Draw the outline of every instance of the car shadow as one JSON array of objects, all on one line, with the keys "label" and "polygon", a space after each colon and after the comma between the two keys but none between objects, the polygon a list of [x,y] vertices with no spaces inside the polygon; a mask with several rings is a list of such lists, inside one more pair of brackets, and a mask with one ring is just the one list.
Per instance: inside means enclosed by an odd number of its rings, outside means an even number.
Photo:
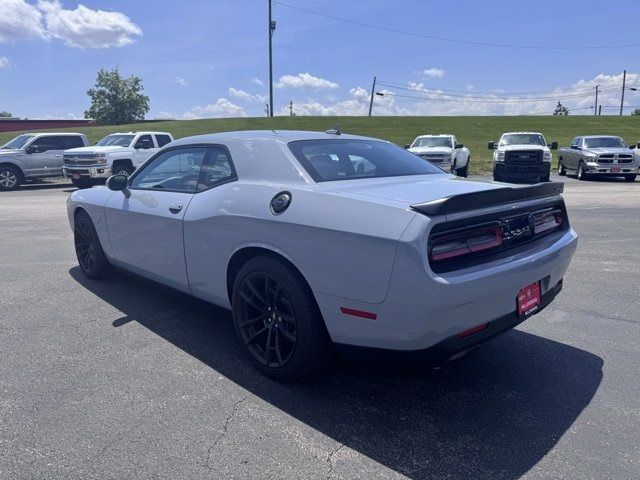
[{"label": "car shadow", "polygon": [[26,182],[19,186],[19,190],[37,190],[60,189],[64,188],[68,189],[70,188],[75,190],[71,182],[59,181],[51,181],[31,180],[33,181]]},{"label": "car shadow", "polygon": [[124,314],[112,324],[121,329],[135,321],[270,404],[348,447],[410,478],[467,478],[516,479],[529,470],[549,452],[590,402],[602,379],[603,360],[598,356],[571,346],[517,330],[511,331],[471,354],[438,370],[421,372],[400,368],[381,370],[338,361],[328,371],[294,384],[279,384],[258,373],[244,357],[236,340],[229,312],[164,288],[121,274],[102,282],[87,280],[77,266],[69,271],[77,282]]}]

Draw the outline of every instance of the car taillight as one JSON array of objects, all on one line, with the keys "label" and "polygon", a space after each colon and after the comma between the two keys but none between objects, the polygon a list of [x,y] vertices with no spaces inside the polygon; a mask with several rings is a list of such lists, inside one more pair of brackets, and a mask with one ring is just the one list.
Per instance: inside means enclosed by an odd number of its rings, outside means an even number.
[{"label": "car taillight", "polygon": [[499,225],[468,230],[462,232],[450,235],[445,235],[439,238],[434,238],[430,251],[430,261],[437,262],[462,257],[469,254],[492,249],[500,246],[503,242],[503,232]]},{"label": "car taillight", "polygon": [[538,212],[532,214],[533,227],[535,236],[543,233],[547,233],[561,226],[563,222],[563,212],[558,209]]}]

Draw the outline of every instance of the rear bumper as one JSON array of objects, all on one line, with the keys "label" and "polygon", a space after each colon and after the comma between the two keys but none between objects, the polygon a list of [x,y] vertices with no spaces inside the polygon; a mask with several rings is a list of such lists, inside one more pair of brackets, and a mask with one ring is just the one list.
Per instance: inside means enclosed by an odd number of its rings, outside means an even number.
[{"label": "rear bumper", "polygon": [[515,327],[532,316],[538,313],[551,303],[562,289],[563,281],[561,280],[542,296],[540,306],[534,314],[526,317],[520,317],[515,311],[486,323],[486,326],[476,333],[462,336],[458,334],[449,337],[428,348],[417,350],[395,350],[357,346],[337,343],[336,348],[344,355],[373,363],[397,361],[424,364],[440,364],[460,357],[497,336]]},{"label": "rear bumper", "polygon": [[[386,297],[381,303],[373,304],[317,293],[315,295],[333,343],[394,350],[412,351],[430,348],[470,328],[512,315],[517,308],[516,299],[520,288],[540,280],[541,294],[550,302],[557,293],[554,289],[564,276],[577,246],[577,234],[570,229],[543,237],[537,243],[514,248],[508,256],[491,262],[447,273],[438,274],[431,271],[423,257],[425,230],[409,225],[399,246]],[[375,314],[375,319],[360,318],[344,313],[343,308]]]},{"label": "rear bumper", "polygon": [[494,163],[494,178],[499,177],[500,179],[516,181],[531,182],[538,182],[546,178],[550,175],[551,166],[551,162],[543,162],[542,164],[534,165],[518,165],[499,163]]},{"label": "rear bumper", "polygon": [[63,166],[63,175],[68,178],[74,178],[75,175],[79,175],[79,178],[109,178],[112,174],[111,166],[107,165],[94,165],[92,166]]}]

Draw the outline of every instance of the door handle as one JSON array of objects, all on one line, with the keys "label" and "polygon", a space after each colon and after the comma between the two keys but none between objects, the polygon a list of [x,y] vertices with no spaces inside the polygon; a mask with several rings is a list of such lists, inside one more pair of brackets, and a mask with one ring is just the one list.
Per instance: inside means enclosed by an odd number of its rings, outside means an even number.
[{"label": "door handle", "polygon": [[182,209],[182,204],[174,203],[169,205],[169,211],[174,214],[175,214],[179,213]]},{"label": "door handle", "polygon": [[55,154],[57,155],[53,155],[55,159],[56,158],[62,157],[63,156],[59,154]]}]

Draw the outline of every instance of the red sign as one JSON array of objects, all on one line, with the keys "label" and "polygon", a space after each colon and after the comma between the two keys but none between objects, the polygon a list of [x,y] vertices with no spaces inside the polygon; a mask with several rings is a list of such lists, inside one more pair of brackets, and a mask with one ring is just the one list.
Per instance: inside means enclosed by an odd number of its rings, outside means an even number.
[{"label": "red sign", "polygon": [[529,315],[536,311],[538,309],[541,302],[541,295],[539,281],[523,287],[518,294],[517,300],[518,310],[518,316],[523,317]]}]

